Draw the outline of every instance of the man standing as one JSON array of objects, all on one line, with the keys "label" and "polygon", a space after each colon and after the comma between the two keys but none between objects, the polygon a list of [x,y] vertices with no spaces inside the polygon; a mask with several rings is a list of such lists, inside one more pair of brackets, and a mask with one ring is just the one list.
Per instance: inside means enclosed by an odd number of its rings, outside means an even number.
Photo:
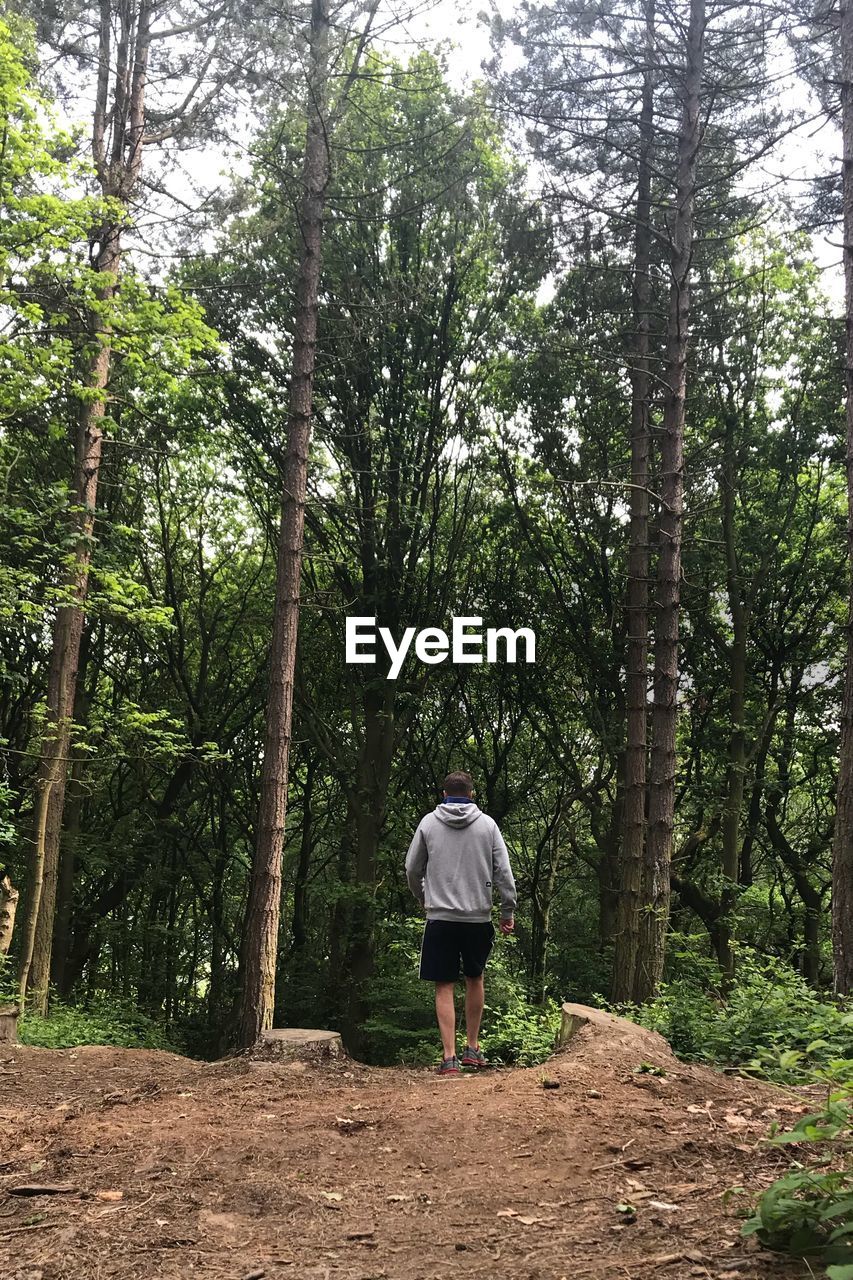
[{"label": "man standing", "polygon": [[411,891],[427,912],[420,962],[420,978],[435,982],[436,1013],[443,1046],[443,1060],[437,1072],[442,1075],[460,1075],[460,1059],[456,1051],[456,1019],[453,990],[462,966],[466,984],[465,1014],[467,1043],[461,1059],[461,1067],[483,1068],[488,1065],[479,1047],[479,1033],[484,1001],[483,971],[496,933],[491,922],[494,889],[498,890],[501,906],[500,929],[505,935],[513,931],[517,895],[507,849],[496,823],[474,803],[473,780],[467,772],[454,772],[445,777],[442,802],[419,823],[406,858],[406,875]]}]

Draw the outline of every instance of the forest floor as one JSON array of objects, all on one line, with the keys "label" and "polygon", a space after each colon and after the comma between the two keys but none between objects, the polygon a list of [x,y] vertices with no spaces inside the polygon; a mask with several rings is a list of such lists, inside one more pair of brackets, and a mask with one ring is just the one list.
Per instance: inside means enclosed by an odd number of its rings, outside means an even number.
[{"label": "forest floor", "polygon": [[[242,1057],[208,1065],[162,1052],[97,1048],[57,1051],[0,1045],[0,1277],[4,1280],[290,1280],[437,1280],[455,1274],[470,1280],[575,1280],[713,1277],[717,1280],[779,1280],[813,1273],[740,1238],[742,1208],[786,1167],[785,1151],[761,1145],[773,1120],[789,1125],[808,1105],[795,1093],[679,1062],[652,1032],[619,1037],[588,1025],[543,1068],[494,1070],[445,1080],[426,1070],[368,1068],[345,1060],[331,1065],[253,1063]],[[53,1194],[21,1195],[15,1191],[29,1183],[65,1188]],[[665,1077],[635,1072],[643,1060],[663,1068]]]}]

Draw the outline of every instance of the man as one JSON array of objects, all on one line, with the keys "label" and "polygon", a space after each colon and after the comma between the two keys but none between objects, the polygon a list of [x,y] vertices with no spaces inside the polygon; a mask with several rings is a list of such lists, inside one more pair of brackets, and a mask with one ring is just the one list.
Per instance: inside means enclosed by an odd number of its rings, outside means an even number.
[{"label": "man", "polygon": [[482,812],[474,802],[473,780],[467,772],[453,772],[444,779],[443,801],[419,823],[406,858],[406,875],[411,891],[427,912],[420,962],[420,978],[434,982],[436,1011],[444,1055],[437,1073],[448,1076],[461,1074],[457,1053],[454,990],[461,964],[466,984],[465,1014],[467,1043],[461,1058],[461,1066],[479,1069],[488,1065],[479,1047],[479,1033],[484,1001],[484,969],[496,933],[491,921],[494,888],[498,890],[501,906],[500,930],[506,935],[513,931],[517,895],[506,846],[495,821]]}]

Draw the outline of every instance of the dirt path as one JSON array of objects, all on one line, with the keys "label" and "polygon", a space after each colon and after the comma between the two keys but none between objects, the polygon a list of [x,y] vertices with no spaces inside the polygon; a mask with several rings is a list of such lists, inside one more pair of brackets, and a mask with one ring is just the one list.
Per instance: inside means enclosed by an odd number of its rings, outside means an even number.
[{"label": "dirt path", "polygon": [[[657,1036],[627,1043],[589,1027],[545,1067],[442,1080],[427,1071],[253,1064],[240,1060],[208,1065],[161,1053],[94,1048],[65,1051],[18,1049],[0,1055],[0,1275],[3,1280],[184,1280],[190,1277],[236,1280],[441,1280],[448,1276],[518,1280],[719,1277],[723,1280],[799,1276],[809,1272],[743,1243],[728,1188],[739,1184],[753,1193],[781,1171],[783,1155],[757,1145],[772,1119],[792,1120],[790,1099],[780,1091],[677,1063]],[[23,1198],[9,1191],[25,1183],[66,1185],[71,1192]],[[665,1068],[664,1078],[634,1072],[644,1059]],[[543,1089],[543,1075],[560,1087]]]}]

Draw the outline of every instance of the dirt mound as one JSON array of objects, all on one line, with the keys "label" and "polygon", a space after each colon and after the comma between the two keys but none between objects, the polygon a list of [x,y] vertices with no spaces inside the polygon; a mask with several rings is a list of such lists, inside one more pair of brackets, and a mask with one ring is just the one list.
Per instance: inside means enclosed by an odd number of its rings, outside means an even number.
[{"label": "dirt mound", "polygon": [[[160,1053],[103,1048],[57,1052],[16,1047],[0,1054],[0,1275],[5,1280],[220,1280],[303,1280],[439,1280],[457,1272],[476,1280],[501,1275],[510,1280],[712,1276],[727,1280],[800,1275],[806,1272],[741,1241],[729,1188],[742,1185],[751,1196],[779,1174],[784,1156],[759,1144],[772,1120],[791,1121],[799,1104],[792,1094],[677,1062],[659,1036],[634,1039],[623,1028],[594,1019],[543,1068],[498,1070],[451,1080],[426,1071],[367,1068],[347,1061],[327,1065],[254,1063],[243,1058],[207,1065]],[[25,1184],[61,1187],[63,1192],[15,1195]]]}]

